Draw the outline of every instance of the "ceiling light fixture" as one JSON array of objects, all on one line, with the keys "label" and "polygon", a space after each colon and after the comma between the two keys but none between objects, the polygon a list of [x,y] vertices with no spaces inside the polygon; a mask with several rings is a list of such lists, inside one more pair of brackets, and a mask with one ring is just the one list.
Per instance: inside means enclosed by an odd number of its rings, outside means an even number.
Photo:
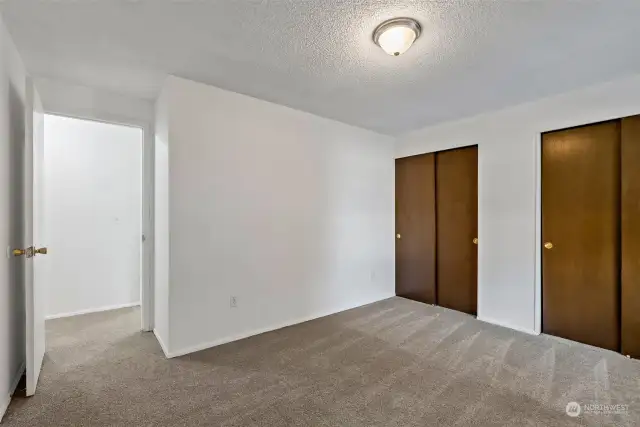
[{"label": "ceiling light fixture", "polygon": [[409,18],[394,18],[382,23],[374,30],[373,37],[373,41],[385,51],[388,55],[398,56],[408,50],[420,35],[421,31],[421,26],[415,19]]}]

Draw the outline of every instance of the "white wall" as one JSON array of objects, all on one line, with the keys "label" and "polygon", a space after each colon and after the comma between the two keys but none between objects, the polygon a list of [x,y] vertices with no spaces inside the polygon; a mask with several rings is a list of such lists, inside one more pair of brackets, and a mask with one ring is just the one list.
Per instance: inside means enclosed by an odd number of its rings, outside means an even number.
[{"label": "white wall", "polygon": [[24,368],[25,358],[25,305],[22,275],[20,260],[5,256],[6,249],[22,247],[23,242],[22,229],[22,220],[24,216],[22,210],[23,158],[25,135],[25,71],[22,61],[8,32],[0,18],[0,183],[0,269],[0,420],[4,414],[9,403],[10,394],[15,388]]},{"label": "white wall", "polygon": [[143,231],[147,240],[143,243],[142,294],[142,330],[148,331],[153,329],[154,319],[153,283],[154,265],[154,139],[154,103],[148,100],[91,88],[51,79],[37,78],[35,82],[42,99],[43,106],[46,113],[139,127],[143,129]]},{"label": "white wall", "polygon": [[[169,207],[170,240],[169,353],[174,356],[285,325],[355,307],[394,295],[394,185],[393,139],[371,132],[256,99],[181,79],[171,77],[166,81],[164,102],[169,106]],[[237,296],[238,308],[230,308],[230,296]]]},{"label": "white wall", "polygon": [[51,318],[124,306],[139,305],[140,301],[142,193],[142,129],[58,116],[46,115],[45,120],[45,228],[46,244],[50,247],[47,298],[47,316]]},{"label": "white wall", "polygon": [[463,120],[427,128],[399,137],[396,146],[396,158],[474,144],[479,144],[479,213],[478,318],[491,322],[533,333],[540,332],[540,184],[540,136],[542,132],[621,117],[640,113],[640,75]]}]

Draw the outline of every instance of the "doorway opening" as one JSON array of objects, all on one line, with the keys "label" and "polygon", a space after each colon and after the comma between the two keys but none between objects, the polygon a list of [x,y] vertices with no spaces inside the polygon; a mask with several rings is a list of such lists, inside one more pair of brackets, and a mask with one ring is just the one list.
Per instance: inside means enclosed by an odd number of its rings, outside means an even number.
[{"label": "doorway opening", "polygon": [[82,332],[87,325],[104,322],[118,328],[130,328],[132,333],[138,333],[142,324],[143,244],[143,128],[47,114],[44,116],[43,203],[43,226],[45,243],[49,250],[45,263],[45,314],[49,347],[56,344],[56,339]]},{"label": "doorway opening", "polygon": [[[142,331],[149,331],[152,327],[153,213],[152,209],[153,171],[150,161],[153,156],[152,130],[148,122],[105,123],[99,120],[67,117],[52,111],[46,115],[32,80],[27,78],[24,107],[24,138],[18,142],[23,155],[15,161],[22,178],[21,191],[17,192],[15,204],[22,209],[21,238],[7,249],[7,257],[14,257],[15,269],[21,275],[17,285],[24,289],[24,365],[18,370],[25,373],[23,386],[12,387],[20,397],[35,395],[41,372],[48,381],[56,382],[63,379],[52,374],[64,375],[75,367],[87,366],[87,362],[112,363],[114,356],[132,349],[130,340]],[[144,239],[143,231],[149,234],[150,239]],[[14,384],[20,383],[18,373]]]}]

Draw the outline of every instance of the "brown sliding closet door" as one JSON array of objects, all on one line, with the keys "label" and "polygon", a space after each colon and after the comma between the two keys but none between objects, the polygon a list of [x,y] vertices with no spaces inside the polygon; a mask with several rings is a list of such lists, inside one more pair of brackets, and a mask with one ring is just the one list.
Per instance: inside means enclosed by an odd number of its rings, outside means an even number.
[{"label": "brown sliding closet door", "polygon": [[543,298],[543,332],[603,348],[619,351],[620,345],[620,120],[542,134],[542,180]]},{"label": "brown sliding closet door", "polygon": [[435,303],[435,185],[434,154],[426,154],[396,160],[396,286],[396,295],[427,303]]},{"label": "brown sliding closet door", "polygon": [[436,155],[437,267],[437,304],[441,306],[475,315],[477,310],[477,240],[478,172],[478,153],[477,146],[438,152]]},{"label": "brown sliding closet door", "polygon": [[640,359],[640,115],[622,119],[622,137],[621,141],[622,177],[622,224],[621,237],[622,241],[621,288],[622,329],[621,334],[622,353]]}]

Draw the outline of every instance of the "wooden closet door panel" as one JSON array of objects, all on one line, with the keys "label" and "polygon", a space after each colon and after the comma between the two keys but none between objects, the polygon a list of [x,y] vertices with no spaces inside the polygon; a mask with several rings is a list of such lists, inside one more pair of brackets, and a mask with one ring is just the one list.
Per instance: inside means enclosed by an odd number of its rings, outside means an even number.
[{"label": "wooden closet door panel", "polygon": [[543,294],[542,298],[543,316],[543,332],[600,347],[617,351],[620,347],[620,181],[620,123],[619,120],[542,134],[542,245],[549,241],[553,246],[552,250],[543,246]]},{"label": "wooden closet door panel", "polygon": [[436,153],[436,188],[437,248],[436,252],[437,264],[437,304],[441,306],[475,315],[477,311],[477,245],[473,243],[477,235],[478,209],[478,150],[475,146]]},{"label": "wooden closet door panel", "polygon": [[396,159],[396,295],[427,303],[435,303],[435,187],[434,154],[429,154]]},{"label": "wooden closet door panel", "polygon": [[621,159],[622,209],[621,238],[622,248],[621,255],[622,259],[621,268],[621,349],[622,353],[640,359],[640,115],[622,119]]}]

